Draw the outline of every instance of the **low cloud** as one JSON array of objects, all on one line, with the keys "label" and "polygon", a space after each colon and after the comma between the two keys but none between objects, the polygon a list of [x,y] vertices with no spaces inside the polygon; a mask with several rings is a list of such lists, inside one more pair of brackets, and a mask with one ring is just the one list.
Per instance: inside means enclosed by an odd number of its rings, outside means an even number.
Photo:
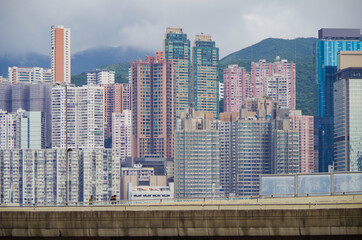
[{"label": "low cloud", "polygon": [[362,28],[362,16],[360,12],[362,5],[361,0],[331,1],[315,1],[309,0],[303,1],[248,1],[232,0],[228,1],[210,0],[189,0],[183,1],[149,0],[131,1],[107,0],[103,1],[69,0],[58,1],[50,0],[18,0],[14,1],[0,0],[0,53],[15,53],[38,52],[49,56],[50,50],[50,25],[63,25],[72,29],[72,51],[76,52],[95,47],[108,46],[136,47],[143,50],[152,51],[162,50],[165,30],[167,26],[182,27],[192,42],[195,35],[202,32],[211,35],[220,49],[220,55],[224,56],[268,37],[288,38],[305,37],[316,37],[318,29],[325,27],[339,27]]}]

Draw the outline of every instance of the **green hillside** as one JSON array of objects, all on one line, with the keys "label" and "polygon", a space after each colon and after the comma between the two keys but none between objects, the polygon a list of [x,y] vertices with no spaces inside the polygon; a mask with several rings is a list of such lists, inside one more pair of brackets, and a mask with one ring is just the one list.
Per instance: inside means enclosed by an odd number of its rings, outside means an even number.
[{"label": "green hillside", "polygon": [[[220,60],[220,65],[219,78],[222,82],[222,70],[227,67],[228,64],[237,64],[245,68],[250,72],[250,65],[252,61],[258,61],[261,59],[265,59],[268,61],[274,61],[275,57],[279,55],[281,59],[288,59],[288,61],[296,63],[296,76],[297,80],[296,84],[297,94],[297,109],[303,110],[303,114],[309,115],[313,115],[316,101],[315,98],[315,90],[317,86],[315,81],[315,77],[313,65],[313,45],[316,43],[317,39],[313,38],[299,38],[291,40],[269,38],[258,43],[229,55]],[[111,70],[116,72],[116,83],[128,82],[128,69],[130,66],[130,62],[123,62],[121,63],[108,65],[97,67],[100,69],[104,69]],[[72,76],[72,82],[78,86],[86,84],[86,73]]]},{"label": "green hillside", "polygon": [[315,38],[299,38],[291,40],[269,38],[258,43],[233,53],[221,59],[221,64],[241,63],[245,63],[248,61],[257,61],[261,59],[274,60],[276,56],[280,56],[281,59],[287,59],[290,61],[294,61],[299,58],[307,56],[313,55],[313,45],[317,39]]}]

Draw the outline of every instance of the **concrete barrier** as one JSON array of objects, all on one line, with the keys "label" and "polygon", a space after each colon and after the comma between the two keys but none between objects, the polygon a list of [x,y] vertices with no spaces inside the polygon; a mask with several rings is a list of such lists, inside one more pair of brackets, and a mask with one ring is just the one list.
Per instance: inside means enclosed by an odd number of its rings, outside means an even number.
[{"label": "concrete barrier", "polygon": [[194,203],[174,205],[157,204],[152,206],[140,205],[131,206],[83,207],[76,207],[8,208],[4,207],[0,208],[0,237],[90,237],[94,238],[101,237],[183,237],[262,236],[266,237],[281,236],[357,236],[362,235],[362,211],[360,197],[347,196],[343,202],[339,197],[338,202],[327,201],[328,198],[318,198],[319,205],[309,204],[317,201],[313,198],[295,199],[263,200],[231,202],[206,202],[198,205]]}]

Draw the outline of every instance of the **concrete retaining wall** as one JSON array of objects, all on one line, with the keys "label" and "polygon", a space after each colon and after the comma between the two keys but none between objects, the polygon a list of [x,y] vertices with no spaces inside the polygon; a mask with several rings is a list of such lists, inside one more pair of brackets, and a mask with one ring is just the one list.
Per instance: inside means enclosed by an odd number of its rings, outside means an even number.
[{"label": "concrete retaining wall", "polygon": [[362,208],[352,209],[295,209],[253,210],[177,210],[169,211],[165,210],[155,211],[97,211],[93,210],[89,211],[39,211],[35,212],[27,211],[7,211],[3,209],[0,213],[0,236],[5,237],[65,237],[117,237],[187,236],[288,236],[322,235],[326,236],[337,235],[362,235]]}]

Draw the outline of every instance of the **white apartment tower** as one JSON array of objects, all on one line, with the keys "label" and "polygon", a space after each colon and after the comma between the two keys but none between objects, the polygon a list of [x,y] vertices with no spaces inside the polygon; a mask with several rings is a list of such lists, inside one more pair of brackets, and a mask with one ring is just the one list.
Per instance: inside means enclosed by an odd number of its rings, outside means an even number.
[{"label": "white apartment tower", "polygon": [[17,110],[19,111],[15,113],[8,113],[5,111],[0,109],[0,149],[14,149],[19,148],[20,144],[18,140],[19,136],[19,116],[25,111],[21,109]]},{"label": "white apartment tower", "polygon": [[131,149],[132,143],[131,145],[132,133],[132,117],[131,119],[132,114],[131,110],[123,110],[123,112],[121,113],[113,113],[112,116],[112,123],[113,121],[112,130],[112,148],[115,149],[119,149],[121,153],[121,158],[125,159],[125,157],[130,157],[131,155]]},{"label": "white apartment tower", "polygon": [[51,64],[52,78],[52,82],[58,82],[71,83],[71,35],[70,28],[65,28],[61,26],[51,26]]},{"label": "white apartment tower", "polygon": [[98,70],[98,69],[96,70],[87,72],[87,83],[88,85],[93,84],[114,84],[115,82],[115,73],[114,71],[104,70]]},{"label": "white apartment tower", "polygon": [[39,83],[37,82],[46,83],[52,83],[52,73],[50,68],[32,67],[19,67],[16,66],[12,67],[8,67],[8,81],[13,84],[15,85],[19,83]]},{"label": "white apartment tower", "polygon": [[[96,149],[104,147],[104,88],[100,86],[88,85],[79,87],[71,86],[54,86],[52,89],[52,148],[65,148],[65,140],[67,135],[69,148],[96,148]],[[65,125],[67,120],[67,132]],[[66,95],[65,89],[67,89],[67,93]]]}]

